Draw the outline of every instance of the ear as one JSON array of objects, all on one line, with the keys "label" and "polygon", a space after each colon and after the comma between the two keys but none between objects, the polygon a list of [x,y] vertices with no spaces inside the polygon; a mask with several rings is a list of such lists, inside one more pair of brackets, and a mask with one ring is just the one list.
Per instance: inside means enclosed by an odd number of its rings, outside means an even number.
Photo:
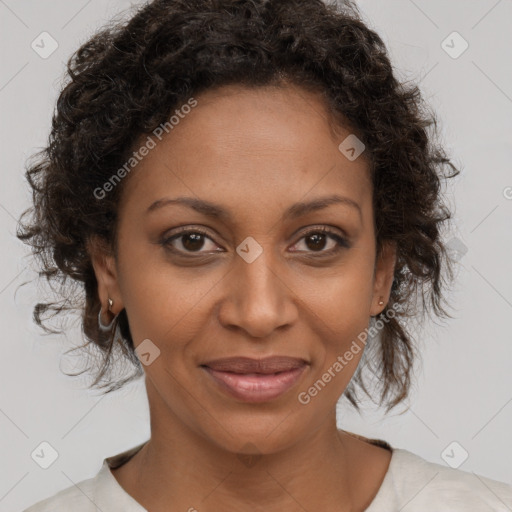
[{"label": "ear", "polygon": [[118,277],[115,262],[115,258],[105,241],[101,237],[93,236],[87,242],[87,248],[94,270],[98,286],[98,296],[102,306],[102,312],[108,311],[109,307],[108,298],[112,299],[113,304],[110,310],[113,315],[118,314],[124,307],[119,288]]},{"label": "ear", "polygon": [[[370,313],[371,316],[375,316],[384,310],[389,300],[393,280],[396,261],[396,241],[384,241],[381,252],[378,256],[376,261],[374,273],[374,288]],[[384,301],[382,305],[378,305],[380,301]]]}]

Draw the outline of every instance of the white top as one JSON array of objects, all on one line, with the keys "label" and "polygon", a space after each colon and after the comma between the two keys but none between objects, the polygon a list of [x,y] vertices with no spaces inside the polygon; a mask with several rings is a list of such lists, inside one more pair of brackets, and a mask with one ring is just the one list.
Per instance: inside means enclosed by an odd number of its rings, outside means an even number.
[{"label": "white top", "polygon": [[[392,451],[389,467],[379,490],[366,512],[464,512],[512,512],[512,486],[471,473],[428,461],[404,449],[392,448],[383,440],[362,438],[371,443],[386,447]],[[122,488],[109,469],[121,466],[143,447],[146,442],[116,455],[104,459],[102,466],[96,476],[64,489],[56,494],[33,505],[22,512],[95,512],[99,509],[103,512],[148,512]]]}]

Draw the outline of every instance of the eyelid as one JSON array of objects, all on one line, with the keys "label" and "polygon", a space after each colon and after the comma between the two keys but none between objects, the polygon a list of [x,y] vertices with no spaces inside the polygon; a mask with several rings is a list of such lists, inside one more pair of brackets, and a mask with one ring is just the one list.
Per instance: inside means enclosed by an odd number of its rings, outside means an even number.
[{"label": "eyelid", "polygon": [[319,232],[332,235],[337,235],[345,239],[349,239],[345,232],[341,229],[333,226],[322,224],[316,224],[308,226],[302,228],[298,232],[302,237],[306,236],[311,233],[315,233]]},{"label": "eyelid", "polygon": [[[313,232],[324,232],[328,234],[339,234],[340,237],[347,239],[350,237],[340,228],[324,224],[313,224],[308,226],[304,226],[295,232],[292,236],[294,237],[301,233],[303,237]],[[192,232],[199,233],[211,239],[213,238],[207,228],[199,225],[187,225],[183,226],[179,226],[173,229],[170,235],[166,234],[162,237],[168,239],[180,234]]]}]

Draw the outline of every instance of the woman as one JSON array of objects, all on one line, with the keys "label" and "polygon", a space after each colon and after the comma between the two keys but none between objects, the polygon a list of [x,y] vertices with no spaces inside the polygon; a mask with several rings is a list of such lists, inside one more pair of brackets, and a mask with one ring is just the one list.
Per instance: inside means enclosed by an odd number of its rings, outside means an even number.
[{"label": "woman", "polygon": [[[330,6],[318,0],[156,0],[142,7],[127,23],[102,30],[80,48],[69,62],[70,80],[59,97],[49,145],[26,173],[35,195],[32,217],[18,234],[42,260],[42,274],[52,279],[67,278],[84,286],[83,327],[88,342],[102,351],[105,360],[93,384],[113,390],[126,381],[102,383],[119,351],[135,365],[134,378],[144,373],[151,418],[151,437],[147,442],[104,460],[99,474],[28,508],[29,512],[71,510],[134,511],[358,511],[505,510],[512,507],[512,489],[507,485],[426,461],[410,452],[336,428],[336,404],[342,394],[357,409],[361,390],[391,410],[408,397],[414,353],[409,321],[426,312],[445,317],[442,273],[452,274],[440,230],[451,215],[439,195],[441,180],[459,173],[434,138],[435,116],[426,112],[417,87],[407,88],[395,79],[382,39],[363,24],[354,5]],[[37,322],[48,309],[65,310],[66,295],[61,303],[36,306]],[[377,384],[368,390],[367,371],[377,377]]]}]

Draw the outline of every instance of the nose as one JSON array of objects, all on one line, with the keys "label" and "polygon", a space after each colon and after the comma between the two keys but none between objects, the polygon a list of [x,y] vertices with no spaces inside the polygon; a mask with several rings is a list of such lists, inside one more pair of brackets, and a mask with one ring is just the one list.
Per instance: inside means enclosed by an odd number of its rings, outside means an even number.
[{"label": "nose", "polygon": [[226,328],[243,330],[253,338],[268,338],[276,329],[283,329],[293,323],[298,315],[294,293],[290,286],[289,279],[282,265],[278,265],[272,257],[270,249],[266,249],[250,264],[237,254],[233,263],[234,267],[226,281],[225,295],[219,309],[219,321]]}]

